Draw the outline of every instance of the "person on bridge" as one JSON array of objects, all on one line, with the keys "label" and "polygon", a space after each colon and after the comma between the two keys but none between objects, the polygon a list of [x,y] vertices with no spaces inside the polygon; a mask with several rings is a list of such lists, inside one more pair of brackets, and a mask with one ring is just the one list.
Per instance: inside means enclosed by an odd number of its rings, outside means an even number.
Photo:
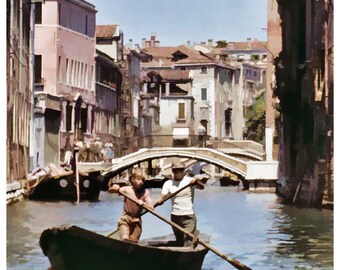
[{"label": "person on bridge", "polygon": [[[177,194],[172,198],[172,204],[171,221],[177,224],[189,232],[194,234],[196,230],[197,219],[196,218],[193,207],[194,193],[194,184],[197,188],[204,189],[204,187],[197,179],[187,176],[184,171],[185,167],[183,163],[179,162],[173,162],[172,165],[173,179],[167,180],[163,185],[161,193],[161,197],[155,202],[154,207],[161,205],[169,193],[171,194],[174,193],[181,188],[189,184],[191,184],[190,186]],[[178,245],[187,247],[191,245],[191,238],[180,231],[173,227],[173,231]]]},{"label": "person on bridge", "polygon": [[202,121],[200,121],[198,126],[197,131],[198,135],[199,147],[205,147],[205,142],[206,128],[203,126]]},{"label": "person on bridge", "polygon": [[121,187],[117,184],[113,184],[108,191],[110,193],[118,192],[120,193],[124,193],[138,201],[139,205],[126,198],[124,199],[124,203],[123,212],[118,222],[118,227],[119,231],[120,239],[126,241],[138,242],[142,232],[142,221],[141,217],[143,210],[142,204],[145,203],[152,207],[153,204],[150,195],[149,191],[144,188],[144,184],[145,178],[141,175],[134,173],[128,178],[132,186],[127,186]]}]

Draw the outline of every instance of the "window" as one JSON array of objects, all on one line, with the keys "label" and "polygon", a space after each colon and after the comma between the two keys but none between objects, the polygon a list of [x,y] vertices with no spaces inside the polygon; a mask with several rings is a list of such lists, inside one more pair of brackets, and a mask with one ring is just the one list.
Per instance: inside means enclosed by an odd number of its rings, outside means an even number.
[{"label": "window", "polygon": [[81,126],[80,128],[82,132],[86,133],[87,131],[87,108],[81,108],[81,112],[80,121]]},{"label": "window", "polygon": [[60,55],[58,58],[58,81],[61,82],[62,82],[62,60]]},{"label": "window", "polygon": [[251,61],[257,61],[261,58],[260,57],[259,55],[251,55]]},{"label": "window", "polygon": [[178,119],[185,119],[185,103],[178,103]]},{"label": "window", "polygon": [[35,5],[35,24],[41,24],[42,22],[42,3],[40,2],[36,2]]},{"label": "window", "polygon": [[84,65],[82,62],[80,65],[80,81],[79,85],[80,87],[84,87]]},{"label": "window", "polygon": [[35,55],[34,58],[35,63],[34,66],[34,82],[37,83],[42,83],[42,55]]},{"label": "window", "polygon": [[231,135],[231,120],[232,110],[233,109],[229,108],[228,109],[224,111],[225,115],[225,132],[226,136],[230,137]]},{"label": "window", "polygon": [[85,64],[85,75],[84,84],[84,88],[88,88],[88,87],[89,83],[88,85],[89,76],[88,72],[89,72],[87,68],[87,64]]},{"label": "window", "polygon": [[68,57],[67,59],[66,57],[66,84],[69,84],[70,76],[69,71],[70,73],[69,61]]},{"label": "window", "polygon": [[70,85],[73,85],[74,83],[74,60],[71,60],[70,76]]},{"label": "window", "polygon": [[95,78],[94,65],[92,65],[91,68],[91,75],[90,88],[93,89],[95,88]]},{"label": "window", "polygon": [[201,73],[206,74],[207,72],[207,67],[201,67]]},{"label": "window", "polygon": [[257,76],[257,72],[255,70],[254,72],[254,76]]},{"label": "window", "polygon": [[207,88],[201,88],[201,99],[202,101],[206,101],[207,99]]},{"label": "window", "polygon": [[71,131],[72,129],[72,115],[73,107],[69,104],[67,104],[66,109],[66,131]]},{"label": "window", "polygon": [[180,67],[180,70],[186,70],[186,67]]}]

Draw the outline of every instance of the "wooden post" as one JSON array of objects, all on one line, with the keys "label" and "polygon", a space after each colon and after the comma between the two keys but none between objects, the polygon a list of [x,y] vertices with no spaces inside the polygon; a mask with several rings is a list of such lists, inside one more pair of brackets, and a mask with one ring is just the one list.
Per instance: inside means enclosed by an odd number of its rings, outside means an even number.
[{"label": "wooden post", "polygon": [[78,164],[79,149],[80,148],[76,147],[74,149],[74,166],[73,171],[75,175],[76,183],[76,188],[77,202],[75,203],[79,204],[80,200],[80,194],[79,183],[79,179]]}]

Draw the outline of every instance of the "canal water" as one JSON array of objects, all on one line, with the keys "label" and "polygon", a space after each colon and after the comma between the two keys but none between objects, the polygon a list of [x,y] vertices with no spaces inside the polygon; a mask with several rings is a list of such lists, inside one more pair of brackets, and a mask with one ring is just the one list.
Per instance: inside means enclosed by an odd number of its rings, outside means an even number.
[{"label": "canal water", "polygon": [[[195,208],[198,221],[198,229],[202,232],[211,234],[212,240],[212,246],[230,258],[234,258],[253,269],[333,269],[333,210],[301,209],[283,205],[274,193],[257,193],[249,191],[242,191],[237,187],[224,187],[207,185],[205,189],[196,191],[195,202]],[[82,202],[78,205],[70,202],[48,202],[22,201],[7,207],[7,269],[18,270],[40,269],[45,270],[50,266],[48,258],[44,256],[39,246],[39,239],[41,232],[45,229],[53,226],[68,225],[75,225],[104,234],[116,228],[117,222],[122,210],[123,198],[106,192],[101,192],[98,202]],[[143,218],[143,230],[142,239],[171,233],[171,227],[148,212]],[[206,255],[203,265],[203,270],[236,269],[211,251]],[[171,206],[169,201],[156,208],[157,212],[169,219]],[[158,198],[161,189],[151,189],[151,194],[154,199]]]}]

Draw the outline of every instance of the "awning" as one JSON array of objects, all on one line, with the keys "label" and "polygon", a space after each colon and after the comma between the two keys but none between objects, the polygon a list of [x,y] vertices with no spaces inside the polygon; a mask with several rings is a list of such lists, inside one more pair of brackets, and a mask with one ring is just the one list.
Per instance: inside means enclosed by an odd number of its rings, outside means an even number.
[{"label": "awning", "polygon": [[189,128],[173,128],[173,139],[187,139],[189,136]]}]

